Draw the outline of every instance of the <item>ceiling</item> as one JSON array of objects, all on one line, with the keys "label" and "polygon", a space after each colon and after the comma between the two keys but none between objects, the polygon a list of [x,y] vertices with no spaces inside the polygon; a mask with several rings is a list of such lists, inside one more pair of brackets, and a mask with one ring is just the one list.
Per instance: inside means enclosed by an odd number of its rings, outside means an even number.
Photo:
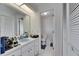
[{"label": "ceiling", "polygon": [[53,7],[57,4],[55,3],[29,3],[30,6],[31,4],[31,6],[35,11],[40,12],[44,12],[50,10],[55,8]]},{"label": "ceiling", "polygon": [[[40,13],[41,16],[54,16],[54,7],[55,9],[58,3],[26,3],[26,5],[27,5],[35,11],[39,13]],[[46,15],[41,15],[44,14],[46,12],[50,12]]]}]

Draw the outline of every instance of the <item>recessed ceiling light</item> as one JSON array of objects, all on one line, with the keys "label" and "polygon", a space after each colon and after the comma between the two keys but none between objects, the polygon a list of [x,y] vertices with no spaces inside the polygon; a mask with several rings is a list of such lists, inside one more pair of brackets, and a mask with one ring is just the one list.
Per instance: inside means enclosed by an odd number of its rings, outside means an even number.
[{"label": "recessed ceiling light", "polygon": [[46,15],[49,13],[47,12],[42,13],[45,15]]},{"label": "recessed ceiling light", "polygon": [[41,12],[41,16],[50,16],[54,14],[54,10],[52,9],[48,9],[50,10],[47,10],[43,12]]},{"label": "recessed ceiling light", "polygon": [[48,15],[48,12],[44,12],[40,14],[43,16]]}]

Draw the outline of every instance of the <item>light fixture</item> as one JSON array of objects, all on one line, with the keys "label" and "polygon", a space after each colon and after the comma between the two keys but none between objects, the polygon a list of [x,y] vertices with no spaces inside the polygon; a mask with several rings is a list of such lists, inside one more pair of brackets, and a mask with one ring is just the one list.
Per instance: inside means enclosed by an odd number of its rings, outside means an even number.
[{"label": "light fixture", "polygon": [[44,16],[48,15],[49,12],[48,11],[46,12],[41,13],[42,16]]},{"label": "light fixture", "polygon": [[42,13],[45,15],[46,15],[49,13],[47,12]]},{"label": "light fixture", "polygon": [[23,4],[20,6],[20,7],[26,11],[26,10],[30,11],[30,13],[34,12],[30,9],[29,8],[27,5]]},{"label": "light fixture", "polygon": [[15,3],[16,5],[20,6],[24,3]]},{"label": "light fixture", "polygon": [[33,13],[33,11],[24,3],[15,3],[15,4],[28,13],[29,11],[29,13]]}]

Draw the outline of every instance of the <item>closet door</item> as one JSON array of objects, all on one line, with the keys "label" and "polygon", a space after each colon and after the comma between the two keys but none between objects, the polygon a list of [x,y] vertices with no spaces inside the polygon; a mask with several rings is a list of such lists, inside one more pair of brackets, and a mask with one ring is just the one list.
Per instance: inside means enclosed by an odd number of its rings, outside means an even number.
[{"label": "closet door", "polygon": [[[73,3],[73,4],[71,4],[69,6],[70,7],[70,19],[69,20],[70,21],[70,42],[69,43],[70,43],[70,51],[71,51],[77,55],[79,55],[79,4],[78,3]],[[72,54],[72,55],[74,55]],[[71,52],[70,52],[71,53]]]}]

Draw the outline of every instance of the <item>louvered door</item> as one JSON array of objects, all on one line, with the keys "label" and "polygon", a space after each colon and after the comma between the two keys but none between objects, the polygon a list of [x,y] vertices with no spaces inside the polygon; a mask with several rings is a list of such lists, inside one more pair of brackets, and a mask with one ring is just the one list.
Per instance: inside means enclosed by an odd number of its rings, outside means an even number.
[{"label": "louvered door", "polygon": [[[79,51],[79,4],[77,3],[73,3],[69,5],[70,9],[70,19],[69,17],[70,25],[70,47],[71,51],[77,55],[79,55],[79,53],[76,53],[79,52],[78,49]],[[76,50],[77,52],[75,52]]]}]

